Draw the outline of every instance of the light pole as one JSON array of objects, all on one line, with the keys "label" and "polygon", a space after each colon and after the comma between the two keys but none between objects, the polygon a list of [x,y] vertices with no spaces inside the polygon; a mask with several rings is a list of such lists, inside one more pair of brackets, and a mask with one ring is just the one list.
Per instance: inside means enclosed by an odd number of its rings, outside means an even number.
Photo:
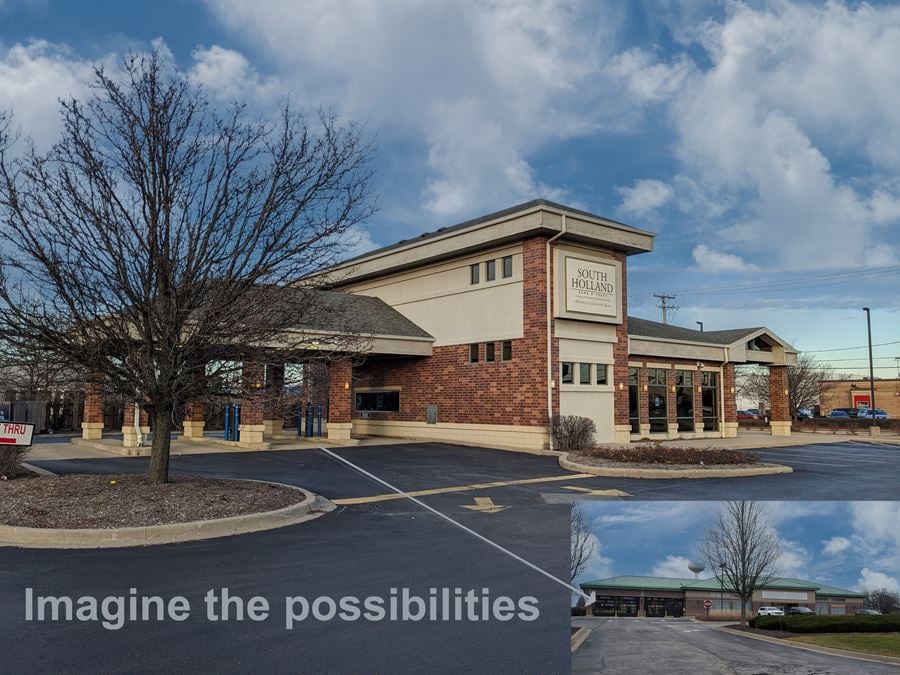
[{"label": "light pole", "polygon": [[867,320],[868,344],[870,383],[870,403],[869,403],[873,426],[875,425],[875,408],[876,404],[875,399],[875,392],[874,373],[872,347],[871,320],[870,308],[864,306],[863,309],[866,313]]},{"label": "light pole", "polygon": [[700,332],[703,332],[703,322],[701,321],[696,321],[700,328],[699,327]]},{"label": "light pole", "polygon": [[720,611],[721,613],[720,618],[724,616],[724,575],[726,567],[725,564],[720,564],[719,567],[720,576],[719,574],[720,582]]}]

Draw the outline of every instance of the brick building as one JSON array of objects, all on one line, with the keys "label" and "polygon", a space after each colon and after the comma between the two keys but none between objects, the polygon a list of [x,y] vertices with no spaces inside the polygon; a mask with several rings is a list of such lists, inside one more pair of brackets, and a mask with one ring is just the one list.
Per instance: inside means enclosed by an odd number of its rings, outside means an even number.
[{"label": "brick building", "polygon": [[[539,450],[548,446],[547,423],[551,414],[581,415],[595,420],[597,442],[625,442],[645,438],[727,437],[736,435],[735,366],[748,363],[768,365],[772,384],[772,434],[790,434],[786,368],[796,363],[797,350],[763,327],[703,332],[630,317],[627,313],[627,259],[653,250],[653,233],[544,200],[537,200],[366,253],[326,271],[325,278],[343,300],[343,316],[358,317],[356,329],[370,338],[363,358],[338,358],[331,363],[327,428],[329,439],[346,440],[355,434],[467,442]],[[276,436],[281,425],[271,407],[245,406],[252,419],[242,419],[242,440],[261,442]],[[245,364],[260,382],[276,382],[279,364]],[[85,433],[99,433],[95,421],[86,405]],[[204,430],[192,417],[188,436],[199,438]],[[306,326],[327,333],[328,326]]]},{"label": "brick building", "polygon": [[[643,576],[618,576],[580,584],[583,591],[596,593],[596,600],[587,610],[594,616],[644,617],[685,616],[723,620],[737,619],[740,615],[740,598],[717,578],[701,579]],[[747,616],[755,616],[761,606],[781,607],[786,613],[792,607],[805,607],[819,615],[849,615],[864,607],[865,593],[793,578],[775,578],[756,590],[747,608]]]},{"label": "brick building", "polygon": [[[866,408],[870,406],[871,390],[870,381],[866,378],[828,381],[822,384],[820,395],[820,406],[822,415],[827,415],[833,408]],[[875,408],[882,409],[892,419],[900,419],[900,378],[895,379],[878,379],[874,380],[875,388]]]}]

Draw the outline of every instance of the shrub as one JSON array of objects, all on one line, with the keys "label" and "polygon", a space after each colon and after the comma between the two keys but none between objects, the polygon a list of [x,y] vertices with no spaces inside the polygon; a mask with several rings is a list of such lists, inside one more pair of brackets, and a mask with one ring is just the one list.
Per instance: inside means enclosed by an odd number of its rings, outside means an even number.
[{"label": "shrub", "polygon": [[22,460],[29,450],[29,447],[19,446],[5,446],[0,448],[0,477],[13,479]]},{"label": "shrub", "polygon": [[651,444],[646,444],[625,448],[593,448],[587,453],[592,457],[620,462],[670,465],[695,464],[716,465],[731,464],[746,464],[758,462],[758,456],[751,453],[721,448],[668,447]]},{"label": "shrub", "polygon": [[589,418],[570,415],[554,415],[551,419],[549,426],[549,432],[555,449],[562,451],[583,450],[594,447],[594,434],[596,430],[594,422]]},{"label": "shrub", "polygon": [[750,625],[756,628],[774,630],[784,630],[795,633],[872,633],[895,632],[900,631],[900,614],[878,616],[858,616],[854,615],[840,616],[791,616],[781,617],[767,616],[755,617],[750,620]]}]

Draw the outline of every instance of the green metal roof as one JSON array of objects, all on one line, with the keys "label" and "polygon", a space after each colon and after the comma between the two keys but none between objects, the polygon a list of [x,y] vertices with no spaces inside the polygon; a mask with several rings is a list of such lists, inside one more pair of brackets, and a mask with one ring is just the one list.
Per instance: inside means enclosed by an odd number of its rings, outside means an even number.
[{"label": "green metal roof", "polygon": [[[716,578],[700,579],[677,578],[649,576],[622,575],[604,579],[582,583],[581,587],[586,590],[597,589],[619,589],[685,591],[689,590],[712,591],[721,590],[720,582]],[[764,588],[773,589],[815,591],[817,595],[828,596],[865,597],[863,593],[793,578],[776,578],[765,584]],[[730,590],[726,584],[725,590]]]}]

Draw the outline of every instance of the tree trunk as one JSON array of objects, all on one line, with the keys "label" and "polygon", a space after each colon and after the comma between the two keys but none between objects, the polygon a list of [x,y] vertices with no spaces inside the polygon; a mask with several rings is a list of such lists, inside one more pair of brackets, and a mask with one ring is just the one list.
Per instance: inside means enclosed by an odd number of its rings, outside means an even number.
[{"label": "tree trunk", "polygon": [[747,626],[747,612],[746,607],[747,601],[743,598],[741,598],[740,626]]},{"label": "tree trunk", "polygon": [[173,404],[155,406],[153,414],[152,441],[149,474],[149,482],[156,484],[168,483],[169,475],[169,463],[171,439]]}]

